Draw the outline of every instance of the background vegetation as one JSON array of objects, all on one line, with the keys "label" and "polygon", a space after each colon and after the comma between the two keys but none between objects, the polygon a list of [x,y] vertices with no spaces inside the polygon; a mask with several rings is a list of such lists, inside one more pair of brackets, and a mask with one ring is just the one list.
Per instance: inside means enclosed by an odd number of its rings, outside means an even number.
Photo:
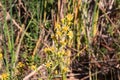
[{"label": "background vegetation", "polygon": [[78,79],[83,80],[120,80],[120,40],[120,0],[0,0],[0,79],[3,80],[74,80]]}]

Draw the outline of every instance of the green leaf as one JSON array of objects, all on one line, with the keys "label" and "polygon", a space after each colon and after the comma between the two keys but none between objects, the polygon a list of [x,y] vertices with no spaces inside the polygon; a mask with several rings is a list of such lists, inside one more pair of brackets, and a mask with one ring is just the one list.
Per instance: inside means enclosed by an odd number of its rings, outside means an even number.
[{"label": "green leaf", "polygon": [[48,3],[53,4],[54,0],[48,0]]}]

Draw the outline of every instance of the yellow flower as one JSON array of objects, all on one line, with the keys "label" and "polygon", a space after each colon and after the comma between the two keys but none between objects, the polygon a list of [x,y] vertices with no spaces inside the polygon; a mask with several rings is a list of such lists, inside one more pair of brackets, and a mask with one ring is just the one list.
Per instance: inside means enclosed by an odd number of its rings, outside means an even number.
[{"label": "yellow flower", "polygon": [[59,23],[57,21],[55,24],[55,29],[60,29],[61,27]]},{"label": "yellow flower", "polygon": [[64,26],[63,29],[63,31],[66,31],[64,32],[68,31],[69,27],[68,26]]},{"label": "yellow flower", "polygon": [[3,57],[2,53],[1,52],[0,55],[0,61]]},{"label": "yellow flower", "polygon": [[2,79],[3,80],[7,80],[9,75],[7,74],[9,73],[2,73],[1,77]]},{"label": "yellow flower", "polygon": [[[56,56],[62,57],[60,56],[64,56],[65,52],[65,50],[63,49],[61,50],[56,53],[58,55]],[[63,57],[63,59],[64,59],[64,58]]]},{"label": "yellow flower", "polygon": [[68,72],[70,70],[66,67],[64,67],[63,70],[64,73]]},{"label": "yellow flower", "polygon": [[17,68],[21,68],[25,66],[22,62],[19,62],[17,66]]},{"label": "yellow flower", "polygon": [[60,31],[56,31],[56,35],[61,36],[62,34]]},{"label": "yellow flower", "polygon": [[54,34],[52,34],[51,37],[53,40],[56,40],[56,38]]},{"label": "yellow flower", "polygon": [[36,65],[34,65],[30,66],[31,71],[32,70],[35,70],[36,69]]},{"label": "yellow flower", "polygon": [[51,68],[50,67],[52,63],[53,62],[47,62],[46,65],[47,68]]},{"label": "yellow flower", "polygon": [[68,21],[72,21],[73,19],[73,15],[69,13],[66,17]]},{"label": "yellow flower", "polygon": [[71,31],[69,31],[68,34],[67,34],[70,39],[74,38],[73,37],[73,32]]}]

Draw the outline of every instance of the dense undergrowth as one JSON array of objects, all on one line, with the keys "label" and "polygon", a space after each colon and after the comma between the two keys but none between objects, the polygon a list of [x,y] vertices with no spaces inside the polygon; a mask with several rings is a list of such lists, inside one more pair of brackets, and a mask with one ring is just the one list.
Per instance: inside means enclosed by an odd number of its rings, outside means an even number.
[{"label": "dense undergrowth", "polygon": [[85,80],[120,80],[120,40],[120,0],[0,0],[0,79],[3,80],[72,80],[76,79]]}]

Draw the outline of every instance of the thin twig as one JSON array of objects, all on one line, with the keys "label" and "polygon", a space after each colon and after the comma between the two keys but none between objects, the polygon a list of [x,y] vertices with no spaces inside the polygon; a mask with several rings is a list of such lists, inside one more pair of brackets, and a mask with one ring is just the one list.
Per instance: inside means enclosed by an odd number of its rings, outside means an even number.
[{"label": "thin twig", "polygon": [[41,65],[37,68],[37,69],[33,71],[22,79],[25,80],[29,80],[30,76],[31,77],[41,69],[46,66],[43,64]]},{"label": "thin twig", "polygon": [[[91,75],[91,77],[100,73],[102,72],[100,71],[97,72],[92,74]],[[85,80],[89,78],[90,76],[88,76],[90,75],[86,76],[80,80]]]}]

